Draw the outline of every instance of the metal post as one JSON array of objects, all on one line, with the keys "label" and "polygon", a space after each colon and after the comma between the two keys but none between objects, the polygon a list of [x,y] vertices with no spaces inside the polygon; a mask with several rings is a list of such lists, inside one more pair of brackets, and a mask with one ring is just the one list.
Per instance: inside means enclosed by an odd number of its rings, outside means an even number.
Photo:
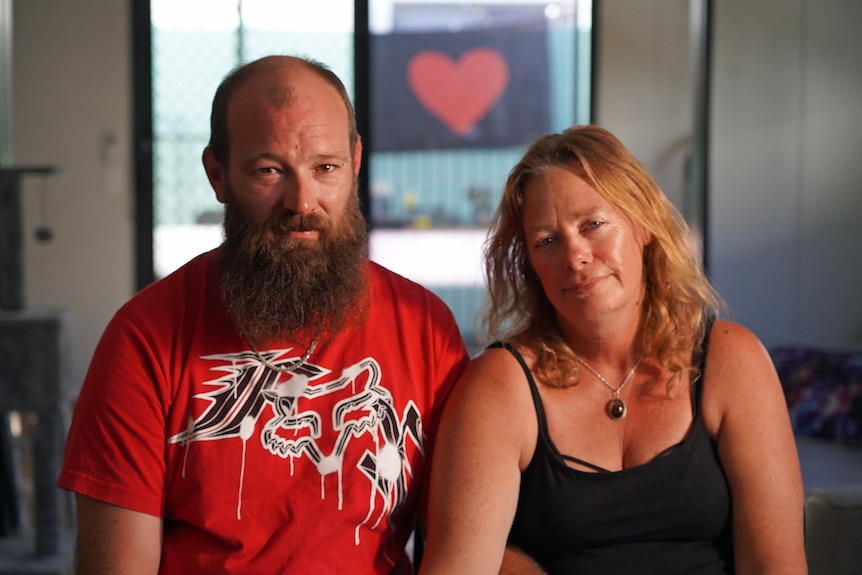
[{"label": "metal post", "polygon": [[708,270],[707,230],[708,220],[707,204],[708,198],[709,79],[710,67],[710,26],[711,0],[690,0],[690,48],[694,102],[692,107],[694,112],[690,153],[683,209],[685,217],[701,241],[703,252],[704,267]]},{"label": "metal post", "polygon": [[11,142],[12,138],[12,52],[12,0],[0,0],[0,166],[11,164],[12,160]]}]

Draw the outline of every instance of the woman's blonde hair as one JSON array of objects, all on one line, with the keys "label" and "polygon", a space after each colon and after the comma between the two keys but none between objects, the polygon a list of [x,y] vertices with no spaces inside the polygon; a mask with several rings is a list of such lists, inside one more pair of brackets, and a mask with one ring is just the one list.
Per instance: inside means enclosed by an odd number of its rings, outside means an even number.
[{"label": "woman's blonde hair", "polygon": [[573,126],[559,134],[545,135],[534,142],[509,174],[500,203],[495,213],[484,250],[488,295],[480,313],[480,321],[490,340],[512,341],[533,351],[536,357],[534,371],[545,383],[562,387],[577,383],[579,368],[574,354],[562,337],[554,308],[548,299],[528,258],[523,228],[524,190],[528,181],[554,167],[564,167],[574,171],[626,216],[645,227],[652,236],[643,253],[645,292],[639,335],[643,357],[653,359],[676,375],[691,368],[690,349],[703,337],[708,317],[718,313],[722,300],[705,275],[699,245],[685,221],[637,159],[609,132],[596,126]]}]

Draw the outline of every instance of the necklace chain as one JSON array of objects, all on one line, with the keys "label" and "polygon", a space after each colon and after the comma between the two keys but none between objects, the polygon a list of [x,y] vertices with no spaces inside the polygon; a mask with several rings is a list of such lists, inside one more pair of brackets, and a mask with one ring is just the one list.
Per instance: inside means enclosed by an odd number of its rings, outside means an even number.
[{"label": "necklace chain", "polygon": [[283,364],[275,365],[264,358],[254,345],[250,343],[253,352],[256,358],[267,368],[278,373],[283,373],[292,372],[304,365],[314,351],[318,342],[319,334],[317,334],[312,340],[305,352],[299,359]]},{"label": "necklace chain", "polygon": [[602,375],[583,360],[579,356],[575,355],[576,360],[589,371],[609,389],[613,392],[614,396],[606,405],[606,411],[611,418],[616,420],[624,418],[626,414],[626,405],[619,397],[622,390],[629,382],[635,373],[641,362],[642,357],[640,357],[618,387],[614,388]]}]

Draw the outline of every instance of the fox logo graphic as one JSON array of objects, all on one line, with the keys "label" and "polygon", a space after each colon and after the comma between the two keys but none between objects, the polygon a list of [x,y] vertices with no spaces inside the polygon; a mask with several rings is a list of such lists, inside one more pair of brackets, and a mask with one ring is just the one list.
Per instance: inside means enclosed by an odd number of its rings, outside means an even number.
[{"label": "fox logo graphic", "polygon": [[[321,366],[305,363],[284,374],[270,369],[251,352],[208,356],[203,359],[221,362],[214,370],[224,372],[221,376],[204,384],[213,388],[196,396],[209,404],[198,417],[190,417],[187,429],[169,439],[170,443],[183,445],[188,449],[193,442],[240,438],[245,443],[257,432],[262,447],[273,456],[291,460],[305,458],[313,464],[322,477],[343,471],[344,457],[351,440],[363,436],[371,437],[373,449],[366,449],[355,465],[369,481],[369,488],[376,495],[369,498],[369,511],[363,522],[356,526],[356,544],[362,526],[374,527],[397,510],[406,497],[407,478],[413,475],[407,455],[408,440],[421,452],[423,439],[421,415],[413,402],[409,401],[400,415],[395,408],[390,391],[381,385],[381,370],[377,361],[369,357],[344,368],[337,377]],[[263,352],[262,357],[272,365],[286,364],[296,359],[288,349]],[[316,401],[333,395],[339,399],[335,403]],[[241,517],[242,486],[236,516]],[[339,488],[339,510],[344,502]],[[334,444],[329,434],[330,429],[335,435]],[[325,435],[327,444],[320,442]],[[325,406],[326,412],[317,411]]]}]

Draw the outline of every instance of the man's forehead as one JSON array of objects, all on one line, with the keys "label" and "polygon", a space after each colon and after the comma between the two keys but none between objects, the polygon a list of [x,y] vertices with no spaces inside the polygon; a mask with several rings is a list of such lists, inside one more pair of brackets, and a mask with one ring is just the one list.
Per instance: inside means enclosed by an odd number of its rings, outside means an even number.
[{"label": "man's forehead", "polygon": [[343,114],[344,121],[348,121],[348,110],[337,90],[318,75],[308,71],[298,74],[275,74],[263,77],[259,74],[250,79],[237,89],[228,106],[228,117],[252,109],[270,109],[278,111],[298,105],[307,106],[316,111],[324,110],[328,108],[340,119]]},{"label": "man's forehead", "polygon": [[261,96],[267,100],[272,105],[277,108],[283,108],[291,105],[297,100],[297,91],[292,83],[284,82],[270,82],[261,87]]}]

